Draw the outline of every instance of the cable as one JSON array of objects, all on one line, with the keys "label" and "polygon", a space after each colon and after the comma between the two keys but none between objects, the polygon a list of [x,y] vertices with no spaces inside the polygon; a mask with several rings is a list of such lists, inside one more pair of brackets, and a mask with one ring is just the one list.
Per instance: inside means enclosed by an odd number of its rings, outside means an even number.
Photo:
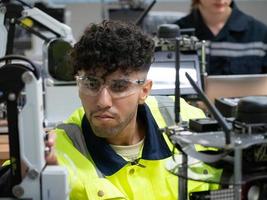
[{"label": "cable", "polygon": [[[5,56],[1,58],[0,57],[0,62],[15,60],[18,60],[27,62],[31,66],[27,65],[23,65],[24,69],[25,67],[26,69],[31,71],[35,75],[38,80],[40,76],[39,70],[38,69],[32,61],[27,58],[23,56],[17,55],[8,55],[6,56]],[[6,66],[4,65],[2,66],[0,67],[2,67]]]}]

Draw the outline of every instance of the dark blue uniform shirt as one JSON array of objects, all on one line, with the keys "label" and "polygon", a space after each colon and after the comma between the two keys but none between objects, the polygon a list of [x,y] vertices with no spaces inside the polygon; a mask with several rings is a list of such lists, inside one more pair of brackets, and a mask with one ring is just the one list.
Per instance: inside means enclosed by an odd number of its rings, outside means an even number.
[{"label": "dark blue uniform shirt", "polygon": [[206,70],[209,75],[236,74],[254,74],[267,73],[267,26],[239,10],[236,5],[232,2],[232,13],[228,20],[218,35],[214,36],[213,34],[204,22],[202,17],[198,9],[195,9],[188,15],[175,22],[181,29],[186,28],[195,28],[195,36],[200,40],[207,40],[207,52],[206,50],[207,65]]}]

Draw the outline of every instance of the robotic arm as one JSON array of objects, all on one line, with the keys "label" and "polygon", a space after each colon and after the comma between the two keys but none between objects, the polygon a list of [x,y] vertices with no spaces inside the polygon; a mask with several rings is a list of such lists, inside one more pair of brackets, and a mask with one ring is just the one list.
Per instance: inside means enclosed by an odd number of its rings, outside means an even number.
[{"label": "robotic arm", "polygon": [[61,38],[71,43],[75,41],[74,40],[71,28],[65,24],[62,23],[58,21],[52,17],[45,13],[39,9],[35,7],[31,8],[25,8],[22,12],[22,17],[19,19],[22,20],[26,18],[29,18],[37,22],[47,29],[48,30],[53,33],[55,33],[58,38]]},{"label": "robotic arm", "polygon": [[[12,193],[16,198],[37,200],[42,199],[61,199],[63,200],[68,199],[67,173],[64,167],[58,166],[45,166],[45,152],[43,124],[43,112],[42,89],[41,79],[37,70],[32,62],[21,56],[7,56],[0,59],[0,62],[7,61],[9,63],[0,67],[0,102],[6,102],[7,106],[7,113],[9,137],[11,176]],[[28,169],[25,175],[22,178],[21,171],[21,161],[26,165]],[[14,59],[20,61],[19,63],[14,63]],[[25,61],[27,65],[20,63]]]},{"label": "robotic arm", "polygon": [[[39,9],[31,6],[22,1],[8,0],[10,1],[0,1],[0,16],[1,40],[4,39],[1,42],[0,52],[1,56],[8,55],[13,53],[13,44],[16,24],[20,26],[30,32],[36,35],[47,42],[48,42],[52,39],[61,39],[70,43],[74,43],[74,39],[71,28],[65,24],[62,23],[47,14]],[[45,35],[43,31],[36,29],[35,24],[38,28],[40,27],[47,32],[51,33],[49,36]],[[8,22],[8,34],[5,26]]]}]

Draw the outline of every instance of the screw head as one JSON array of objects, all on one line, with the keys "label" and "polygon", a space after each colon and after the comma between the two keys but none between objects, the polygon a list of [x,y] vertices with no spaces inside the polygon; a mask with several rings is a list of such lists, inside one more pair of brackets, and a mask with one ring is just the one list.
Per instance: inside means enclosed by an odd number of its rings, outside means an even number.
[{"label": "screw head", "polygon": [[28,174],[27,174],[30,179],[36,179],[37,178],[39,174],[37,170],[33,169],[29,170]]},{"label": "screw head", "polygon": [[14,93],[9,93],[8,96],[8,100],[13,101],[17,100],[16,99],[16,94]]},{"label": "screw head", "polygon": [[32,73],[27,71],[28,72],[23,73],[22,77],[22,81],[25,83],[29,83],[33,81],[33,74]]},{"label": "screw head", "polygon": [[13,193],[15,197],[19,198],[22,197],[23,193],[24,195],[24,189],[19,185],[17,185],[13,187],[12,190]]}]

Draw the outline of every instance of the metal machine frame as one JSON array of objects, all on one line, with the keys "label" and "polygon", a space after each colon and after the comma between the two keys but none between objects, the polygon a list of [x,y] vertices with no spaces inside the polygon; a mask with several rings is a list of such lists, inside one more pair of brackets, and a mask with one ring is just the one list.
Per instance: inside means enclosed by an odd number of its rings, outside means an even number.
[{"label": "metal machine frame", "polygon": [[[24,57],[10,55],[0,59],[0,63],[6,61],[9,63],[1,66],[0,71],[0,102],[6,102],[7,106],[7,114],[10,156],[11,175],[12,195],[17,198],[38,200],[43,199],[61,199],[63,200],[68,199],[68,195],[69,191],[67,179],[67,172],[65,168],[61,166],[46,166],[45,161],[45,152],[44,129],[43,124],[44,120],[43,111],[42,82],[39,72],[31,61]],[[24,175],[22,171],[22,163],[26,166],[27,170]],[[14,60],[20,61],[14,63]],[[26,64],[22,64],[21,62],[26,62]]]}]

